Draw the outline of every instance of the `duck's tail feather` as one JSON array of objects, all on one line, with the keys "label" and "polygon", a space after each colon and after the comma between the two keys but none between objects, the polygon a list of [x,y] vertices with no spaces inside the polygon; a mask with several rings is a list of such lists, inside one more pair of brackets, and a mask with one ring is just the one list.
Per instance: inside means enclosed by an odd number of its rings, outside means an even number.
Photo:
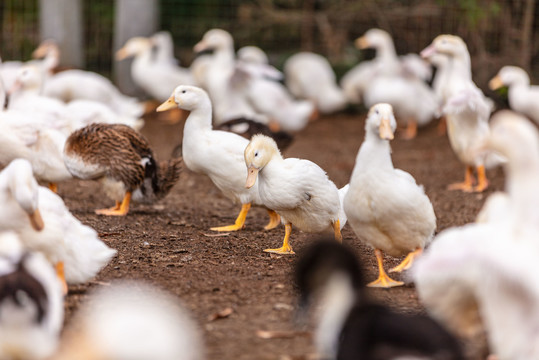
[{"label": "duck's tail feather", "polygon": [[174,158],[167,161],[158,163],[152,156],[148,156],[145,165],[145,178],[143,183],[140,188],[142,202],[151,203],[160,199],[167,195],[178,180],[183,167],[183,158]]}]

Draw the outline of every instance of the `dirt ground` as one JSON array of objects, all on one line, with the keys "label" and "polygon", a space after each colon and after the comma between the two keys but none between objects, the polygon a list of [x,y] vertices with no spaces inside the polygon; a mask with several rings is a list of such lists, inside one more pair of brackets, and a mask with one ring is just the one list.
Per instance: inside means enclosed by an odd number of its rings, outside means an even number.
[{"label": "dirt ground", "polygon": [[[121,278],[142,279],[158,285],[177,295],[197,320],[205,339],[207,359],[303,359],[314,351],[310,337],[299,334],[291,338],[264,340],[256,336],[256,330],[295,330],[291,319],[296,298],[292,272],[295,261],[312,239],[312,235],[293,230],[291,243],[298,256],[277,256],[262,252],[264,248],[280,246],[284,233],[282,226],[270,231],[262,230],[268,219],[265,210],[253,208],[248,215],[245,230],[220,236],[208,229],[213,226],[232,224],[241,207],[232,203],[221,194],[206,176],[185,170],[170,195],[158,204],[151,206],[133,204],[127,217],[107,217],[94,215],[94,209],[113,205],[100,190],[98,183],[74,180],[60,186],[59,192],[75,216],[98,231],[103,241],[119,251],[117,256],[90,284],[70,287],[66,302],[66,323],[93,286],[107,286],[112,280]],[[500,168],[488,171],[491,187],[484,194],[468,194],[445,190],[449,183],[463,180],[464,168],[452,153],[446,136],[438,136],[436,124],[420,130],[417,139],[407,141],[397,138],[392,142],[394,166],[411,173],[425,189],[433,204],[437,217],[437,230],[472,222],[489,193],[503,188],[503,174]],[[360,144],[363,140],[364,115],[347,113],[322,118],[297,135],[291,147],[284,153],[285,157],[298,157],[312,160],[326,170],[330,178],[340,187],[348,182]],[[159,159],[167,159],[182,137],[183,122],[173,125],[157,121],[152,115],[142,131],[153,146]],[[424,310],[419,303],[414,288],[412,284],[400,288],[371,290],[374,297],[402,312],[416,313]],[[376,264],[373,251],[358,240],[347,224],[343,230],[344,241],[355,249],[371,280],[376,277]],[[487,351],[483,338],[466,342],[471,359],[484,359]],[[210,321],[209,316],[229,307],[234,311],[226,318]],[[387,257],[386,268],[397,264],[400,260]]]}]

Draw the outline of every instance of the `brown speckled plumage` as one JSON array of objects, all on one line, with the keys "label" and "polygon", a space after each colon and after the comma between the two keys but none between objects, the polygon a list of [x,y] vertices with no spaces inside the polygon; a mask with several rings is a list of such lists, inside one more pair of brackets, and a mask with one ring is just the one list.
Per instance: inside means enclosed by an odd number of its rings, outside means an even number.
[{"label": "brown speckled plumage", "polygon": [[66,161],[69,170],[77,177],[87,179],[96,179],[107,177],[123,183],[127,191],[133,192],[139,188],[143,196],[143,201],[150,202],[161,198],[167,194],[180,176],[182,159],[178,158],[157,164],[147,141],[142,135],[130,127],[119,124],[91,124],[72,133],[66,141],[64,151],[65,157],[76,158],[89,167],[94,167],[99,170],[88,172],[87,176],[83,176],[79,173],[74,173]]}]

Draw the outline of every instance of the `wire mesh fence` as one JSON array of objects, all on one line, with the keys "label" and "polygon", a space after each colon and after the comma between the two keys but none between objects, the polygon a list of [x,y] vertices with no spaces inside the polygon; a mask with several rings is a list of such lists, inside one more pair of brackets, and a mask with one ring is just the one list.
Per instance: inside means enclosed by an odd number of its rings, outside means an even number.
[{"label": "wire mesh fence", "polygon": [[[236,48],[255,44],[267,51],[273,64],[280,67],[289,55],[300,50],[313,51],[327,56],[340,74],[362,59],[373,55],[368,52],[360,52],[353,47],[353,40],[370,28],[377,27],[387,30],[393,35],[398,53],[418,52],[430,43],[435,36],[442,33],[456,34],[464,38],[471,52],[475,79],[482,83],[501,66],[507,64],[521,65],[531,72],[532,81],[539,78],[539,8],[533,0],[336,0],[160,0],[160,28],[171,32],[175,42],[175,53],[182,63],[188,65],[194,57],[192,47],[208,29],[216,27],[226,29],[234,35]],[[40,40],[39,28],[39,0],[3,0],[0,4],[1,35],[0,54],[4,60],[17,59],[27,60]],[[113,62],[113,38],[115,2],[110,0],[82,0],[83,6],[84,56],[86,68],[110,76]]]}]

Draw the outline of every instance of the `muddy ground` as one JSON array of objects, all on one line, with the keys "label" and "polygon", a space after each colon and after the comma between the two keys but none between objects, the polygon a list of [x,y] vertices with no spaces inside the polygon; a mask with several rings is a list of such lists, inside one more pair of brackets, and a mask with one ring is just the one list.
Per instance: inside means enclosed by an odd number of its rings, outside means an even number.
[{"label": "muddy ground", "polygon": [[[291,318],[296,298],[292,274],[293,264],[314,236],[294,230],[290,239],[297,256],[275,256],[261,251],[267,247],[280,247],[284,233],[283,226],[267,232],[262,229],[268,219],[265,210],[254,208],[249,212],[244,230],[220,236],[208,229],[213,226],[232,224],[241,206],[233,204],[220,193],[206,176],[185,170],[171,194],[158,204],[151,206],[133,204],[127,217],[107,217],[94,215],[94,209],[113,205],[95,182],[71,181],[60,186],[59,193],[76,217],[97,230],[108,245],[118,250],[118,255],[90,284],[71,287],[66,300],[66,323],[92,287],[108,285],[113,280],[123,278],[142,279],[163,287],[176,294],[191,312],[204,332],[207,359],[303,359],[314,351],[310,338],[299,334],[291,338],[264,340],[256,336],[256,330],[295,330]],[[448,183],[463,180],[464,168],[453,155],[446,136],[437,135],[436,124],[420,130],[417,139],[408,141],[397,138],[392,143],[394,165],[411,173],[425,189],[433,204],[437,216],[438,232],[448,227],[464,224],[473,220],[489,193],[503,188],[503,174],[500,168],[488,171],[491,187],[484,194],[468,194],[445,190]],[[300,157],[314,161],[326,171],[339,188],[348,182],[358,149],[363,139],[364,115],[352,113],[322,117],[297,136],[291,147],[284,153],[285,157]],[[143,130],[160,159],[167,159],[182,137],[183,122],[172,125],[158,121],[152,115]],[[414,313],[424,311],[418,300],[414,288],[412,284],[400,288],[371,290],[373,296],[401,312]],[[343,230],[344,242],[355,249],[371,280],[376,277],[376,264],[373,251],[358,240],[347,224]],[[487,352],[483,339],[477,338],[466,342],[471,359],[483,359]],[[228,318],[210,321],[209,316],[229,307],[234,311]],[[398,264],[399,260],[387,257],[386,268]]]}]

